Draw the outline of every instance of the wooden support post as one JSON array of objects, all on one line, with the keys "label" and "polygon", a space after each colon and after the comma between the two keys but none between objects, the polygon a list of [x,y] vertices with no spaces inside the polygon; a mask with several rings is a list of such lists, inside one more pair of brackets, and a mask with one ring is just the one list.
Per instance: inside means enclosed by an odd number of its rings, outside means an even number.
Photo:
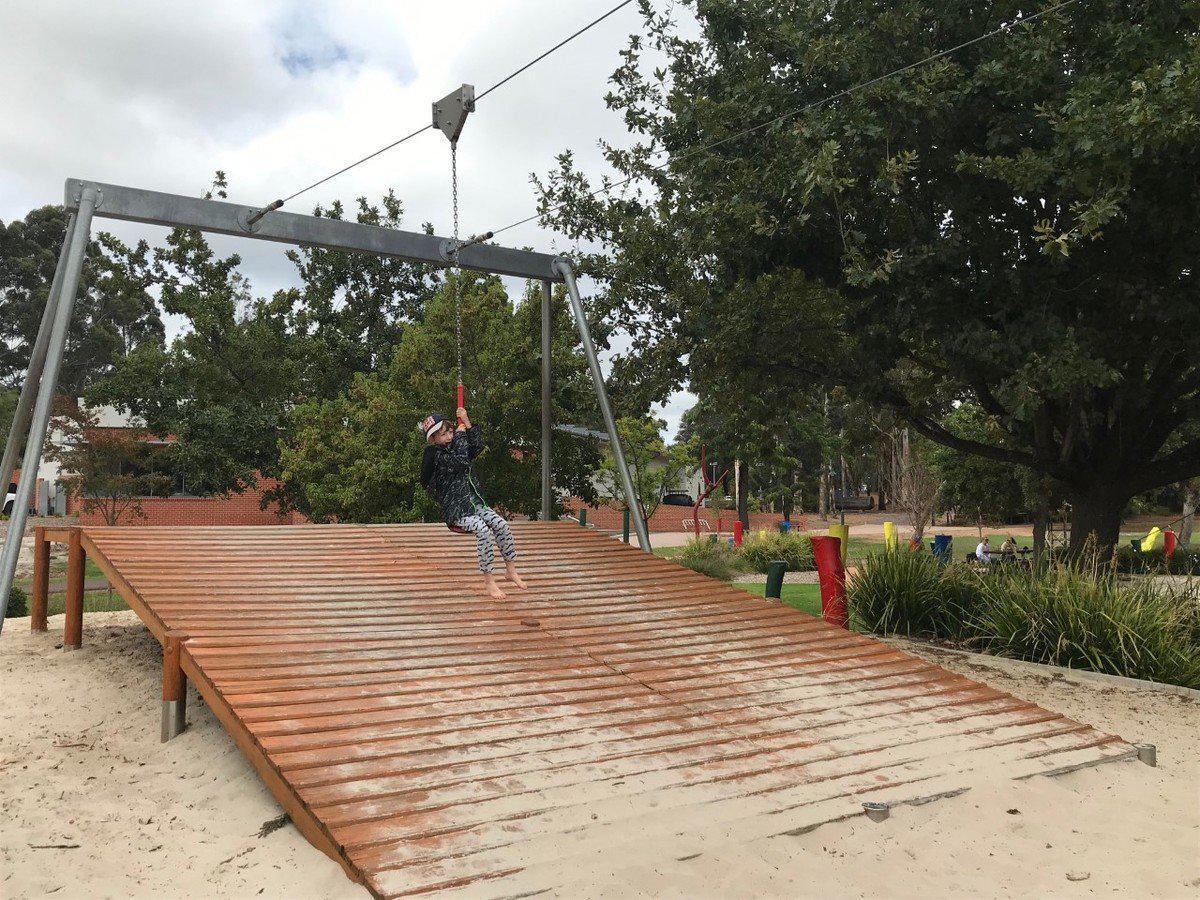
[{"label": "wooden support post", "polygon": [[37,526],[35,530],[34,549],[34,566],[30,608],[31,630],[37,632],[44,632],[48,629],[47,618],[50,554],[50,546],[43,526]]},{"label": "wooden support post", "polygon": [[186,679],[181,666],[182,639],[177,636],[169,633],[164,636],[163,651],[163,676],[161,726],[161,742],[169,741],[184,730],[186,714]]},{"label": "wooden support post", "polygon": [[65,651],[79,649],[82,644],[83,603],[84,596],[85,556],[81,541],[81,530],[73,527],[69,533],[63,647]]}]

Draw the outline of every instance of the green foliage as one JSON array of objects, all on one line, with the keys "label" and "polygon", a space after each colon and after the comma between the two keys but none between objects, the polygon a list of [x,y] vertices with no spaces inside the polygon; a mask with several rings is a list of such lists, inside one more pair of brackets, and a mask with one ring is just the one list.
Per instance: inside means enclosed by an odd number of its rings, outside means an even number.
[{"label": "green foliage", "polygon": [[[1094,529],[1106,547],[1116,541],[1121,510],[1131,495],[1200,473],[1200,439],[1169,443],[1200,411],[1195,335],[1200,329],[1200,295],[1194,262],[1200,255],[1200,182],[1190,176],[1200,142],[1200,46],[1194,2],[1093,0],[1012,28],[1010,32],[880,81],[881,71],[966,42],[1030,11],[1016,0],[952,4],[863,0],[713,3],[687,0],[699,28],[677,28],[671,8],[644,6],[646,27],[629,41],[607,99],[635,140],[606,148],[606,158],[631,185],[612,195],[598,194],[567,152],[540,182],[549,222],[582,244],[602,247],[579,261],[601,286],[595,307],[602,319],[633,334],[630,354],[616,365],[652,401],[686,379],[701,396],[714,383],[727,395],[783,404],[818,380],[839,384],[869,402],[887,404],[929,438],[962,451],[1039,471],[1069,488],[1077,545]],[[941,425],[946,412],[962,399],[975,401],[1002,430],[985,440],[965,439]],[[864,81],[871,86],[829,103],[817,102]]]},{"label": "green foliage", "polygon": [[[959,518],[973,524],[1010,522],[1029,512],[1030,505],[1026,500],[1024,472],[1016,467],[941,445],[932,448],[929,459],[940,485],[938,502],[941,510],[955,510]],[[943,421],[944,427],[961,438],[984,442],[1003,443],[1004,438],[999,425],[975,403],[964,403],[949,413]]]},{"label": "green foliage", "polygon": [[11,587],[6,614],[6,618],[16,618],[29,616],[28,595],[25,590],[15,585]]},{"label": "green foliage", "polygon": [[1034,578],[1018,572],[1000,572],[980,580],[981,602],[974,621],[975,641],[986,651],[1025,660],[1200,688],[1200,599],[1195,592],[1176,591],[1145,579],[1125,584],[1107,572],[1081,565],[1055,565]]},{"label": "green foliage", "polygon": [[927,553],[891,552],[866,558],[848,589],[851,614],[871,631],[958,641],[992,653],[1030,661],[1200,688],[1200,600],[1194,588],[1177,591],[1148,579],[1125,583],[1110,568],[1085,561],[1057,562],[1036,570],[1013,566],[996,566],[980,574],[955,563],[941,566]]},{"label": "green foliage", "polygon": [[880,633],[953,640],[961,639],[971,633],[970,625],[978,603],[978,580],[965,565],[954,562],[940,564],[930,553],[895,551],[875,554],[864,559],[848,587],[848,604],[852,617],[868,630]]},{"label": "green foliage", "polygon": [[[461,294],[467,405],[473,422],[482,427],[487,448],[475,463],[488,502],[512,514],[535,514],[540,505],[540,396],[538,311],[541,299],[532,291],[514,311],[499,277],[453,273],[425,308],[422,322],[407,325],[391,362],[380,372],[358,376],[348,390],[333,398],[309,400],[296,406],[287,418],[287,434],[280,446],[282,488],[279,499],[318,521],[409,521],[438,518],[439,513],[418,483],[424,438],[414,426],[431,411],[451,412],[456,381],[454,291]],[[571,421],[589,417],[591,395],[583,359],[561,298],[556,298],[555,418]],[[557,434],[555,440],[555,488],[595,499],[589,476],[599,464],[596,442]]]},{"label": "green foliage", "polygon": [[[142,241],[131,248],[109,233],[100,232],[89,242],[71,320],[69,337],[59,379],[60,390],[65,396],[79,397],[86,386],[107,375],[122,356],[140,346],[161,346],[165,329],[150,289],[153,282],[148,244]],[[17,387],[22,379],[41,320],[65,234],[69,214],[62,207],[48,206],[30,211],[23,219],[0,225],[0,384]]]},{"label": "green foliage", "polygon": [[145,496],[164,494],[171,486],[174,480],[158,468],[158,456],[164,448],[148,441],[149,435],[143,432],[99,428],[95,416],[78,407],[71,401],[66,401],[54,423],[58,440],[48,446],[47,458],[59,464],[62,484],[77,500],[82,511],[98,513],[108,525],[126,524],[144,516],[139,499]]},{"label": "green foliage", "polygon": [[728,582],[741,570],[741,562],[735,550],[729,546],[728,542],[723,540],[712,541],[706,537],[691,540],[674,559],[682,565],[704,575]]},{"label": "green foliage", "polygon": [[168,453],[170,471],[186,476],[190,489],[198,493],[221,493],[238,490],[254,483],[259,473],[276,470],[278,428],[298,389],[297,368],[287,330],[287,304],[253,299],[248,282],[239,272],[240,256],[217,257],[201,232],[177,229],[170,233],[166,246],[155,250],[153,270],[165,312],[184,318],[187,327],[168,346],[142,345],[120,361],[112,375],[89,390],[86,396],[91,404],[108,404],[138,416],[153,435],[174,437]]},{"label": "green foliage", "polygon": [[1153,574],[1200,575],[1200,547],[1184,547],[1178,544],[1169,563],[1161,547],[1148,551],[1135,551],[1128,545],[1116,548],[1115,565],[1118,572],[1133,574]]},{"label": "green foliage", "polygon": [[776,561],[786,562],[788,571],[813,571],[815,567],[811,542],[807,536],[794,533],[765,532],[753,534],[743,541],[739,556],[743,569],[766,573],[769,563]]},{"label": "green foliage", "polygon": [[[617,428],[643,518],[648,521],[657,509],[665,492],[675,488],[697,465],[697,452],[694,441],[681,440],[668,447],[661,436],[666,422],[653,416],[629,417],[618,419]],[[607,496],[612,498],[622,507],[626,506],[624,491],[614,458],[606,453],[596,474],[597,482]]]}]

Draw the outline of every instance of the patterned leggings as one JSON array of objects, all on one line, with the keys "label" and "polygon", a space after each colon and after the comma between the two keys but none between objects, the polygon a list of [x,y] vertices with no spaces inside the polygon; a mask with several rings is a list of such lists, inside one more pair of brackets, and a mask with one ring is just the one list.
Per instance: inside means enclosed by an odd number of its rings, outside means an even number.
[{"label": "patterned leggings", "polygon": [[476,538],[480,572],[491,573],[494,565],[494,552],[492,546],[493,535],[503,557],[506,562],[513,562],[516,557],[515,541],[508,524],[502,517],[488,507],[481,506],[476,508],[475,514],[461,518],[454,524],[474,534]]}]

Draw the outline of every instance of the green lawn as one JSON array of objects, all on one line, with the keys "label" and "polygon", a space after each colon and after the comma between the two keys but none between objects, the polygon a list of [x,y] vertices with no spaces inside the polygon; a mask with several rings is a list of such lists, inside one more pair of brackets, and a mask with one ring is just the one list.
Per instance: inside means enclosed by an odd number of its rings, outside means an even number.
[{"label": "green lawn", "polygon": [[[821,613],[820,589],[818,584],[786,583],[782,586],[781,597],[782,602],[796,609],[819,617]],[[764,596],[765,584],[738,584],[734,586],[760,597]]]},{"label": "green lawn", "polygon": [[[84,613],[91,612],[117,611],[124,610],[129,608],[120,595],[113,591],[111,600],[109,596],[109,590],[104,590],[85,592],[84,597]],[[65,593],[59,593],[48,596],[48,615],[58,615],[65,612]]]}]

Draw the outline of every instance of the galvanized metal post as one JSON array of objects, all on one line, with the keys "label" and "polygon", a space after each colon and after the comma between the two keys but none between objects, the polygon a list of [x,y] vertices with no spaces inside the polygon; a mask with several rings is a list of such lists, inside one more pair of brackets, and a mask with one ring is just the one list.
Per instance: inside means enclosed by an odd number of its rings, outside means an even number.
[{"label": "galvanized metal post", "polygon": [[540,519],[548,522],[552,516],[552,323],[552,283],[545,279],[542,283],[541,300],[541,506]]},{"label": "galvanized metal post", "polygon": [[57,307],[67,255],[76,221],[76,215],[72,213],[68,221],[62,246],[35,341],[32,348],[30,361],[19,398],[10,427],[2,458],[0,458],[0,477],[5,490],[11,481],[16,455],[25,436],[28,432],[33,404],[42,375],[55,311]]},{"label": "galvanized metal post", "polygon": [[609,438],[611,451],[619,473],[627,505],[638,513],[633,518],[640,548],[647,553],[652,552],[646,523],[641,513],[637,495],[625,457],[607,394],[598,357],[590,335],[590,330],[573,271],[566,260],[559,258],[553,264],[555,269],[563,278],[567,288],[572,312],[587,358],[597,399]]},{"label": "galvanized metal post", "polygon": [[0,629],[2,629],[24,532],[50,418],[69,326],[90,233],[92,215],[99,196],[96,187],[89,185],[82,188],[75,227],[72,232],[61,287],[61,294],[55,310],[43,373],[40,381],[23,459],[21,477],[19,481],[0,562]]}]

